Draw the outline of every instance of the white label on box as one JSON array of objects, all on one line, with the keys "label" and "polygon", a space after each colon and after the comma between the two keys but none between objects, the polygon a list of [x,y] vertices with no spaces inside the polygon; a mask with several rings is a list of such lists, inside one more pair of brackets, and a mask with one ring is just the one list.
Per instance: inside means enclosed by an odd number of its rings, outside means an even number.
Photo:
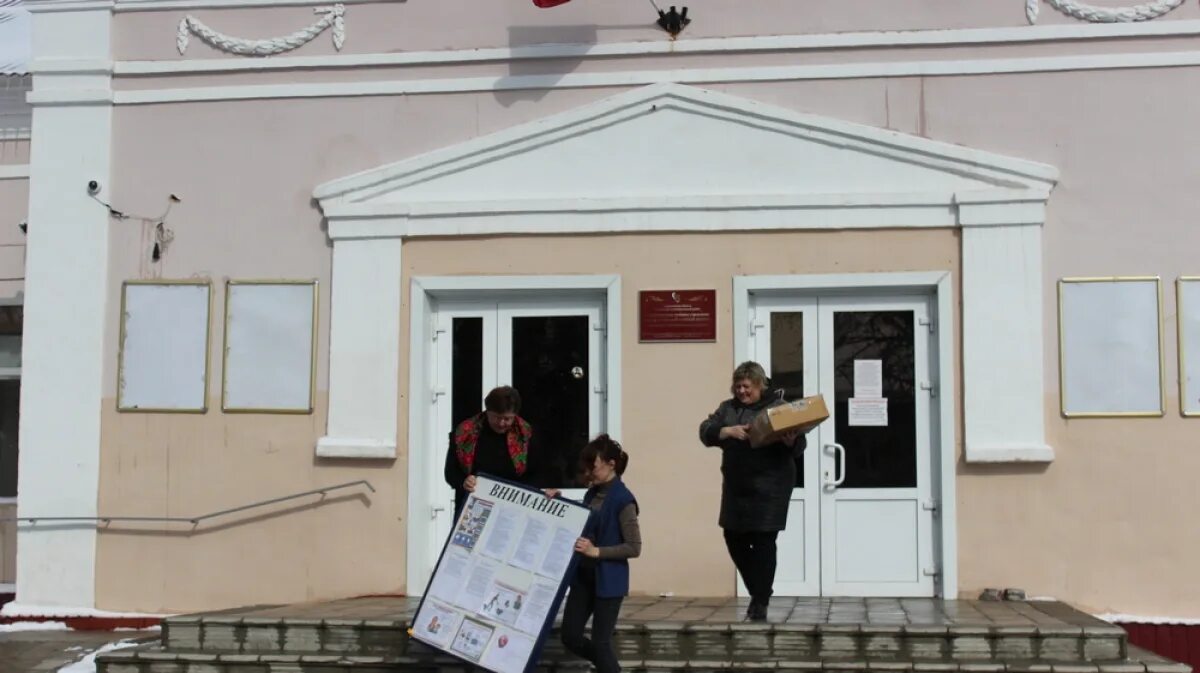
[{"label": "white label on box", "polygon": [[854,398],[873,398],[878,399],[883,397],[882,360],[878,359],[871,360],[854,360]]},{"label": "white label on box", "polygon": [[888,407],[886,398],[861,398],[857,397],[848,399],[848,426],[871,426],[886,427],[888,423]]}]

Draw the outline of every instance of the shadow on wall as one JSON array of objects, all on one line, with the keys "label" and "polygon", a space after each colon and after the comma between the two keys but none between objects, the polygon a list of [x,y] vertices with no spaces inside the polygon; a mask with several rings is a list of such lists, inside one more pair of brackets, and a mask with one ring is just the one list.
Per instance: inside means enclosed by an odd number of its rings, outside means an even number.
[{"label": "shadow on wall", "polygon": [[509,48],[522,51],[534,47],[548,45],[568,45],[580,47],[579,51],[559,58],[548,59],[540,58],[517,58],[509,61],[509,74],[501,78],[494,94],[498,102],[507,107],[523,101],[535,102],[542,99],[563,76],[576,70],[591,47],[598,44],[598,35],[605,30],[624,30],[646,28],[649,40],[655,37],[669,38],[649,19],[646,24],[628,25],[609,25],[509,26]]}]

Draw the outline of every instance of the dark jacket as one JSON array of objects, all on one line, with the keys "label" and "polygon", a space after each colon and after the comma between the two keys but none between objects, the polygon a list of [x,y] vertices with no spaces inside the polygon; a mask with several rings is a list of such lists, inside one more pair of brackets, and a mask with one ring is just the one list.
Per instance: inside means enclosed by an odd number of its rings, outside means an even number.
[{"label": "dark jacket", "polygon": [[747,440],[720,439],[719,434],[723,427],[749,424],[760,411],[784,403],[779,391],[765,390],[758,403],[743,405],[735,397],[725,401],[699,426],[699,435],[703,445],[721,448],[723,481],[719,525],[724,529],[736,531],[779,531],[785,529],[790,498],[796,479],[795,459],[807,444],[803,435],[792,448],[781,441],[753,449]]},{"label": "dark jacket", "polygon": [[[629,504],[637,505],[636,498],[618,477],[611,482],[598,512],[592,515],[583,535],[591,539],[597,547],[609,547],[621,544],[625,541],[622,535],[619,514]],[[595,567],[596,593],[597,598],[614,598],[627,596],[629,589],[629,566],[628,559],[602,559],[597,559]],[[584,498],[584,505],[590,504],[597,490],[594,486],[588,490]]]},{"label": "dark jacket", "polygon": [[[486,474],[535,488],[545,488],[557,485],[547,483],[546,463],[542,444],[535,430],[530,440],[525,473],[518,475],[508,452],[506,436],[492,431],[485,420],[482,425],[471,474]],[[449,439],[444,469],[445,482],[455,490],[455,518],[457,518],[469,495],[461,486],[469,474],[459,463],[456,452],[455,434],[452,430]]]}]

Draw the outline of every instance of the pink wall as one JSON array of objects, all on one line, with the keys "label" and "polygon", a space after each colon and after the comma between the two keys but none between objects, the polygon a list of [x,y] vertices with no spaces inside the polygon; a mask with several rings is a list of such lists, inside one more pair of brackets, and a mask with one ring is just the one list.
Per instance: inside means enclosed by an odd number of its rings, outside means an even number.
[{"label": "pink wall", "polygon": [[[0,299],[16,296],[23,288],[25,237],[17,225],[26,219],[28,203],[28,180],[24,178],[0,179]],[[6,139],[0,136],[0,167],[27,165],[29,157],[29,141]]]},{"label": "pink wall", "polygon": [[[667,35],[654,24],[656,16],[648,3],[580,0],[549,10],[538,9],[528,0],[481,3],[470,0],[444,0],[434,3],[414,1],[348,5],[346,9],[347,40],[341,54],[381,53],[519,46],[548,43],[597,43],[667,40]],[[901,31],[1027,25],[1023,2],[1016,0],[960,2],[941,0],[881,2],[874,0],[754,0],[711,0],[690,5],[693,22],[681,35],[682,40],[710,37],[809,34],[868,31]],[[216,30],[243,38],[257,39],[287,35],[316,21],[309,7],[264,9],[202,9],[118,13],[113,55],[122,60],[164,60],[181,58],[174,46],[175,29],[181,18],[189,13]],[[298,55],[338,54],[326,34],[294,53]],[[1039,25],[1078,23],[1043,5]],[[188,49],[187,58],[229,58],[197,42]],[[1200,19],[1200,8],[1189,2],[1171,14],[1170,19]]]}]

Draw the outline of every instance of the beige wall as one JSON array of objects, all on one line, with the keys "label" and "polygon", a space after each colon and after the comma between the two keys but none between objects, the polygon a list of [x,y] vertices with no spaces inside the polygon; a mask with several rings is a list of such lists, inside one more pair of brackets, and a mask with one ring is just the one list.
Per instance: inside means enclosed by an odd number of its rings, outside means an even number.
[{"label": "beige wall", "polygon": [[[732,279],[735,275],[949,270],[958,275],[958,232],[947,230],[611,236],[583,238],[516,238],[451,241],[417,241],[406,244],[404,253],[405,283],[415,275],[615,273],[622,278],[622,441],[631,458],[625,480],[639,497],[644,553],[633,565],[632,591],[636,593],[691,595],[731,595],[734,590],[734,572],[716,523],[720,496],[719,451],[704,448],[697,439],[698,425],[728,394],[728,379],[733,366]],[[644,344],[637,337],[637,291],[666,288],[716,288],[719,332],[715,344]]]},{"label": "beige wall", "polygon": [[[720,482],[718,455],[699,446],[695,427],[725,396],[733,356],[730,329],[732,276],[747,273],[822,273],[957,269],[958,234],[949,230],[900,231],[481,239],[408,242],[403,253],[405,287],[413,275],[618,273],[622,276],[624,441],[634,460],[627,478],[641,501],[646,550],[634,573],[634,592],[708,595],[733,593],[733,577],[716,524]],[[379,492],[316,507],[271,508],[269,517],[230,517],[230,525],[189,534],[187,526],[110,526],[102,530],[98,545],[98,606],[123,610],[180,610],[397,591],[404,589],[406,457],[413,447],[403,447],[399,461],[331,461],[314,459],[313,446],[325,423],[321,413],[310,417],[224,415],[214,410],[203,416],[120,414],[110,398],[105,409],[100,511],[107,515],[192,516],[279,495],[360,478],[369,479]],[[718,289],[719,330],[716,344],[639,345],[636,338],[637,290],[666,287],[704,287]],[[401,383],[400,438],[407,436],[407,385]],[[680,498],[674,487],[682,473],[695,498]],[[409,362],[404,357],[399,382],[408,381]],[[668,386],[695,394],[667,395]],[[401,329],[407,343],[408,317],[406,309]],[[221,347],[214,331],[214,357]],[[444,447],[435,446],[439,463]]]},{"label": "beige wall", "polygon": [[[16,523],[0,521],[0,584],[15,584],[16,568]],[[0,519],[15,517],[17,508],[15,504],[0,504]]]},{"label": "beige wall", "polygon": [[[1167,283],[1167,416],[1161,419],[1064,421],[1058,415],[1055,280],[1066,275],[1194,274],[1200,231],[1193,224],[1195,164],[1189,112],[1200,106],[1200,69],[1180,69],[725,85],[713,88],[788,108],[888,128],[1056,165],[1062,173],[1045,229],[1046,418],[1057,461],[1048,467],[960,467],[958,506],[960,592],[968,596],[987,586],[1020,586],[1034,595],[1052,595],[1093,609],[1195,617],[1200,594],[1191,570],[1200,542],[1185,514],[1200,508],[1200,496],[1191,484],[1196,465],[1194,421],[1177,416],[1173,290]],[[137,213],[160,213],[169,192],[184,198],[168,219],[177,239],[161,263],[151,265],[145,226],[129,221],[112,228],[110,297],[115,303],[123,278],[163,277],[315,277],[323,281],[319,389],[326,389],[329,245],[310,191],[321,182],[595,101],[613,91],[559,90],[515,98],[486,94],[128,106],[115,108],[113,198],[118,208]],[[168,610],[397,590],[404,587],[405,460],[381,463],[315,462],[312,445],[323,430],[321,411],[313,417],[147,416],[114,413],[117,311],[109,323],[100,504],[101,514],[190,514],[356,478],[368,478],[381,490],[368,501],[348,501],[191,536],[109,530],[100,534],[97,605],[111,609]],[[409,242],[402,257],[406,273],[622,273],[627,312],[637,288],[692,285],[715,287],[727,312],[732,274],[955,268],[958,247],[951,232],[762,234],[737,236],[611,237]],[[716,459],[695,446],[694,425],[719,400],[732,356],[727,313],[717,345],[643,347],[625,334],[625,437],[635,458],[629,478],[647,507],[647,539],[671,539],[670,550],[651,546],[634,571],[637,591],[731,592],[730,569],[715,533]],[[694,523],[668,538],[667,525],[686,506],[657,494],[684,459],[697,472]],[[677,399],[661,394],[662,377],[684,371],[697,392]],[[681,549],[705,564],[695,573],[676,573],[672,554]],[[407,357],[402,358],[399,438],[406,438]],[[219,403],[219,376],[209,385],[214,409]],[[669,424],[648,421],[649,408]]]}]

